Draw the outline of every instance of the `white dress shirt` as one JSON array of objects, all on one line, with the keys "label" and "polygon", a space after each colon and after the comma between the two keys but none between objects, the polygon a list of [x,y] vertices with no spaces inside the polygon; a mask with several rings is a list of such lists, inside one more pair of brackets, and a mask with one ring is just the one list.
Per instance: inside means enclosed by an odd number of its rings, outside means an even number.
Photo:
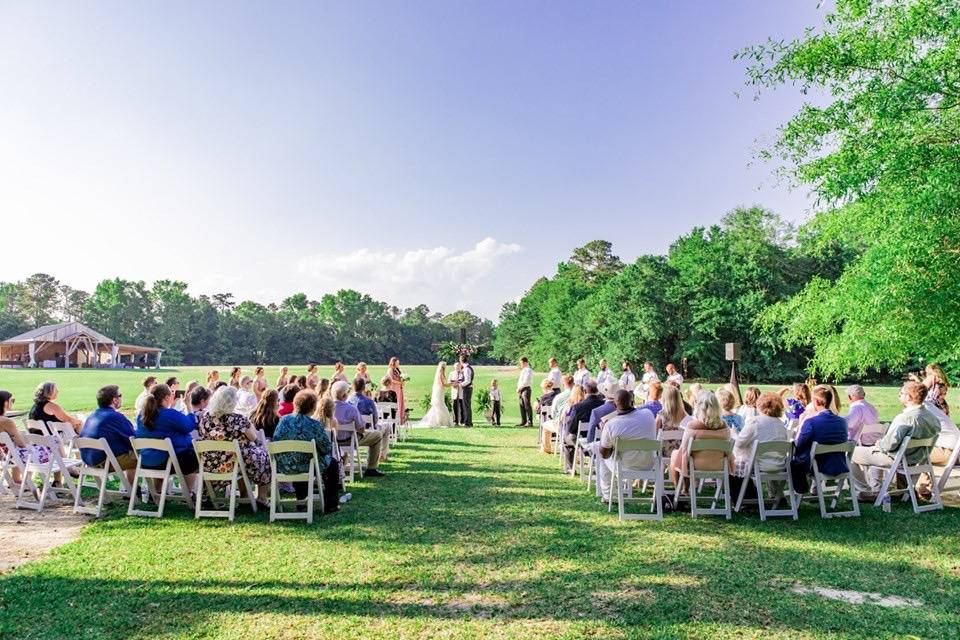
[{"label": "white dress shirt", "polygon": [[586,368],[578,369],[574,374],[574,384],[579,386],[583,386],[591,381],[591,372]]},{"label": "white dress shirt", "polygon": [[682,385],[684,379],[682,375],[677,373],[667,376],[667,382],[674,382],[679,385]]},{"label": "white dress shirt", "polygon": [[463,391],[461,386],[454,386],[453,383],[458,382],[462,385],[464,376],[463,373],[454,371],[449,376],[448,382],[451,383],[451,400],[462,399],[463,397]]},{"label": "white dress shirt", "polygon": [[562,382],[562,373],[559,367],[554,367],[550,369],[547,379],[551,381],[555,389],[560,389]]},{"label": "white dress shirt", "polygon": [[615,380],[614,375],[612,371],[608,368],[599,370],[597,376],[596,380],[599,388],[603,388],[606,383]]},{"label": "white dress shirt", "polygon": [[625,371],[620,379],[620,386],[624,389],[633,392],[636,387],[636,377],[632,371]]},{"label": "white dress shirt", "polygon": [[528,366],[521,369],[517,384],[517,389],[518,391],[524,388],[531,387],[532,383],[533,373],[532,369]]}]

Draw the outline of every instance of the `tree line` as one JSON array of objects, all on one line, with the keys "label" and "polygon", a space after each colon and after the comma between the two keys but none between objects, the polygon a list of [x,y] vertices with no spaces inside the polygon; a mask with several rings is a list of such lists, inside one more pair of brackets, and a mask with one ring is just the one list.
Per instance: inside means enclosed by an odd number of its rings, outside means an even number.
[{"label": "tree line", "polygon": [[79,321],[121,343],[137,344],[164,348],[164,362],[171,364],[252,363],[279,364],[303,362],[364,361],[382,364],[394,355],[409,363],[436,362],[435,347],[454,341],[459,342],[463,328],[468,342],[477,345],[491,344],[494,324],[463,309],[449,314],[432,313],[425,304],[402,310],[348,288],[315,300],[302,293],[291,295],[278,304],[261,304],[250,300],[236,302],[232,293],[192,296],[185,282],[159,279],[149,288],[145,282],[115,278],[101,281],[91,294],[62,284],[52,275],[37,273],[17,283],[0,283],[0,340],[34,328],[64,320]]}]

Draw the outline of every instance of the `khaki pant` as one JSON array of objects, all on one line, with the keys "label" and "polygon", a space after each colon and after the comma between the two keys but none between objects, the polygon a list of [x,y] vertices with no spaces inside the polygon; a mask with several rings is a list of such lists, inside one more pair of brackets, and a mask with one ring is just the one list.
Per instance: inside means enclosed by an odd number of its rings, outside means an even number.
[{"label": "khaki pant", "polygon": [[[882,481],[882,473],[893,464],[893,458],[872,447],[856,446],[851,459],[850,471],[854,486],[858,493],[868,493],[875,494],[879,492]],[[876,469],[871,467],[882,467],[883,469]]]},{"label": "khaki pant", "polygon": [[[930,453],[930,460],[931,464],[944,466],[947,464],[952,453],[951,449],[940,447],[933,447]],[[922,493],[928,493],[932,492],[933,480],[926,474],[922,474],[917,484],[917,489]]]},{"label": "khaki pant", "polygon": [[390,427],[386,426],[377,427],[382,436],[380,455],[380,461],[386,461],[389,453],[391,441],[390,439],[391,431]]},{"label": "khaki pant", "polygon": [[384,436],[383,432],[367,429],[357,443],[361,446],[365,446],[369,447],[367,466],[370,469],[377,469],[380,461],[380,457]]},{"label": "khaki pant", "polygon": [[541,446],[542,452],[550,454],[550,453],[554,453],[553,448],[553,443],[552,441],[558,429],[557,422],[553,420],[549,420],[543,423],[543,440]]}]

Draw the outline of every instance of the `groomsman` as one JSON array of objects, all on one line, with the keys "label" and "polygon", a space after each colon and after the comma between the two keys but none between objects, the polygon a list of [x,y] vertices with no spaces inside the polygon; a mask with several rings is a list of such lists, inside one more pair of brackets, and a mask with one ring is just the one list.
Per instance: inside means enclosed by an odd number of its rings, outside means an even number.
[{"label": "groomsman", "polygon": [[464,427],[473,427],[472,418],[472,386],[474,378],[474,371],[468,360],[468,355],[461,355],[460,360],[463,378],[461,382],[462,398],[462,415]]},{"label": "groomsman", "polygon": [[463,398],[462,382],[464,378],[462,364],[457,362],[449,377],[449,381],[451,385],[453,412],[453,422],[456,427],[464,423]]},{"label": "groomsman", "polygon": [[531,386],[533,378],[533,372],[529,365],[529,359],[525,356],[520,359],[520,367],[521,369],[517,384],[517,391],[519,399],[521,418],[520,427],[533,426],[533,415],[531,401]]}]

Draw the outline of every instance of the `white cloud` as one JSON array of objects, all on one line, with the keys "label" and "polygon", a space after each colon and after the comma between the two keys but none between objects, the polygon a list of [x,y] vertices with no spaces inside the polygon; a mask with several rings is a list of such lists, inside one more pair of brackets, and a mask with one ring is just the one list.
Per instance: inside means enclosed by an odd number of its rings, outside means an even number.
[{"label": "white cloud", "polygon": [[504,259],[523,250],[520,245],[502,243],[488,236],[469,250],[459,252],[446,246],[411,250],[404,252],[380,251],[364,248],[341,254],[322,253],[300,259],[298,263],[299,271],[306,279],[307,293],[315,295],[345,288],[352,288],[401,307],[425,303],[433,310],[449,312],[459,308],[466,308],[495,320],[503,300],[498,297],[497,273],[507,274]]}]

